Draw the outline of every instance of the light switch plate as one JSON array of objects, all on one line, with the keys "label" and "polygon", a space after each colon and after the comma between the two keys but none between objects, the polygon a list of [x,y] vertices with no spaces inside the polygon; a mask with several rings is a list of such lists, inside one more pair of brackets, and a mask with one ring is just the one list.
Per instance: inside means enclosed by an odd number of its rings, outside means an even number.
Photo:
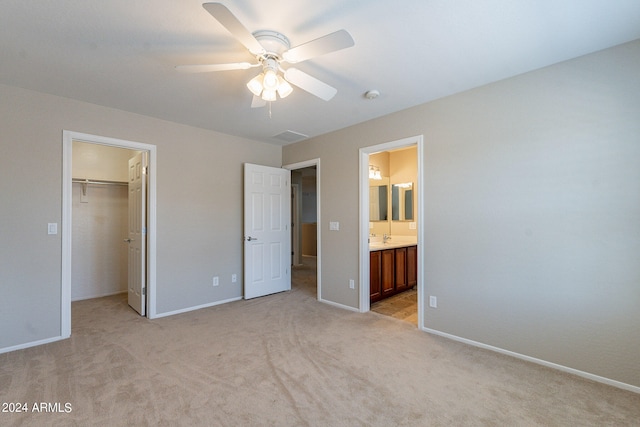
[{"label": "light switch plate", "polygon": [[332,231],[339,231],[339,222],[335,221],[330,221],[329,228]]},{"label": "light switch plate", "polygon": [[51,235],[56,235],[57,233],[57,223],[48,223],[48,234]]}]

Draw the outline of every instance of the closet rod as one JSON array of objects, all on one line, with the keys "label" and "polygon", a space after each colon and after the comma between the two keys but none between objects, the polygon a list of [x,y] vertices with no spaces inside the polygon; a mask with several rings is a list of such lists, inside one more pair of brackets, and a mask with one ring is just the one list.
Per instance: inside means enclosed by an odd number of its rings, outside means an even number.
[{"label": "closet rod", "polygon": [[88,184],[107,185],[128,185],[128,182],[117,181],[103,180],[89,180],[85,179],[73,178],[72,181],[74,183]]}]

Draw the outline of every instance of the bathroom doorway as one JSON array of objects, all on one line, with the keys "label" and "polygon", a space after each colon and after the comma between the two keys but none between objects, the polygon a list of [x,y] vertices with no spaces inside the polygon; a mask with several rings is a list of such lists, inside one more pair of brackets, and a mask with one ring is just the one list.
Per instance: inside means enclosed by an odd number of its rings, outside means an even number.
[{"label": "bathroom doorway", "polygon": [[[424,181],[423,162],[423,136],[416,136],[360,149],[360,284],[360,312],[370,311],[374,301],[376,311],[414,323],[420,330],[424,328],[423,319],[424,271],[423,267],[424,251],[424,201],[421,195],[421,185]],[[385,286],[379,291],[371,286],[371,278],[377,285],[380,279],[391,286]],[[371,202],[377,201],[385,205],[373,210]],[[385,274],[386,280],[376,277],[379,271]],[[393,266],[386,270],[378,264]],[[413,152],[413,157],[406,156]],[[408,312],[415,310],[414,315]]]},{"label": "bathroom doorway", "polygon": [[320,176],[320,158],[314,160],[283,166],[283,168],[291,170],[292,207],[292,286],[312,294],[316,299],[321,300],[320,262],[320,230],[318,226],[320,222],[320,202],[319,198]]}]

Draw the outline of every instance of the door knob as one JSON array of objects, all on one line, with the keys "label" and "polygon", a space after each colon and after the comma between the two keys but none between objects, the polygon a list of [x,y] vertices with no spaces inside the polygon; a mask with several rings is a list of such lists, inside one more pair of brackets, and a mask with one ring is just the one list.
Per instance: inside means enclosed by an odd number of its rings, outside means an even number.
[{"label": "door knob", "polygon": [[123,240],[125,241],[123,242],[130,243],[131,243],[132,239],[128,238]]},{"label": "door knob", "polygon": [[247,236],[246,239],[248,241],[252,241],[257,240],[259,239],[249,236]]}]

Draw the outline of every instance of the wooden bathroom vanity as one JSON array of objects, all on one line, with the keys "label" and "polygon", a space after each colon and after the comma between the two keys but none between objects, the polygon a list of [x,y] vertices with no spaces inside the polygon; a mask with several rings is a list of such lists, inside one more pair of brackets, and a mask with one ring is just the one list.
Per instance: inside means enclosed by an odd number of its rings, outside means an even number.
[{"label": "wooden bathroom vanity", "polygon": [[370,249],[370,303],[376,302],[412,288],[417,285],[417,245],[400,246],[386,245],[377,245]]}]

